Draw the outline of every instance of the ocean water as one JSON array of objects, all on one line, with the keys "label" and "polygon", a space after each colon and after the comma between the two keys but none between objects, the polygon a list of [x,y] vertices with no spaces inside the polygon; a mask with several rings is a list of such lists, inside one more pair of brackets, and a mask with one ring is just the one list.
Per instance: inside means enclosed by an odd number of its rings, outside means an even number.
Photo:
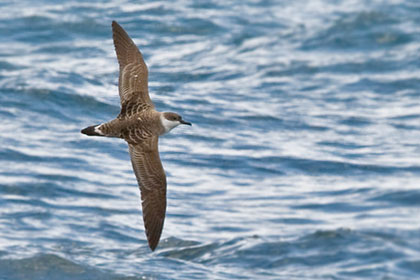
[{"label": "ocean water", "polygon": [[[420,5],[419,1],[326,1],[116,1],[3,0],[0,4],[0,279],[420,279]],[[160,246],[152,253],[147,245],[141,214],[139,192],[131,166],[126,144],[123,140],[87,137],[79,133],[81,128],[114,118],[120,112],[117,87],[118,67],[111,36],[111,20],[117,20],[127,31],[142,51],[149,68],[150,95],[159,111],[175,111],[193,123],[193,127],[179,127],[160,139],[160,151],[168,182],[168,209]]]}]

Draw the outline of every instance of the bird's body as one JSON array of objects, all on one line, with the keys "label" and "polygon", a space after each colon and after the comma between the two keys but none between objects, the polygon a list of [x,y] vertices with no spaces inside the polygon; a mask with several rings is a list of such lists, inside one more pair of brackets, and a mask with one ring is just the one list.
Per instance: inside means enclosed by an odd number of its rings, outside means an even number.
[{"label": "bird's body", "polygon": [[167,132],[162,122],[161,117],[162,113],[154,110],[154,108],[128,116],[121,116],[111,121],[92,127],[97,136],[102,136],[122,138],[131,144],[141,144],[145,140],[153,136],[159,136]]},{"label": "bird's body", "polygon": [[192,125],[184,121],[178,114],[170,112],[160,112],[156,110],[148,94],[148,70],[141,54],[137,47],[121,26],[113,20],[112,26],[114,43],[120,68],[119,83],[119,92],[121,103],[121,111],[117,118],[108,122],[87,127],[80,132],[90,136],[101,136],[123,138],[128,144],[132,165],[140,188],[142,201],[143,217],[147,237],[150,248],[154,250],[158,244],[162,230],[166,211],[166,177],[160,159],[158,149],[158,138],[180,124]]}]

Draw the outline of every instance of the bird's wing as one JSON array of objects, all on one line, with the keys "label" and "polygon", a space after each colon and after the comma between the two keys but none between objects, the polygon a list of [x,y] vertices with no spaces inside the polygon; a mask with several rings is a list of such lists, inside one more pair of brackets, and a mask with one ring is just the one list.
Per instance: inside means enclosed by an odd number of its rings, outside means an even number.
[{"label": "bird's wing", "polygon": [[164,222],[166,207],[166,176],[160,160],[158,149],[158,137],[154,136],[140,144],[135,145],[129,144],[129,150],[132,164],[141,192],[142,207],[144,224],[149,245],[149,246],[153,251],[156,247],[160,238]]},{"label": "bird's wing", "polygon": [[115,21],[112,22],[113,37],[116,53],[120,68],[119,79],[119,92],[122,109],[120,115],[124,116],[132,114],[154,106],[148,94],[148,70],[141,53],[124,29]]}]

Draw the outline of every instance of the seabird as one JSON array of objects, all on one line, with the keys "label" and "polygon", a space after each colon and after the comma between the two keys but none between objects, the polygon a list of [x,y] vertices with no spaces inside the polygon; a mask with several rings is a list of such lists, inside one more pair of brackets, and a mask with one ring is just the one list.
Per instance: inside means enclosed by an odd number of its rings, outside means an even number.
[{"label": "seabird", "polygon": [[122,27],[116,21],[112,22],[113,39],[120,68],[119,75],[119,91],[121,106],[121,111],[115,120],[84,128],[81,133],[91,136],[100,136],[122,138],[128,143],[132,166],[140,189],[144,224],[149,246],[153,252],[158,244],[163,227],[166,209],[166,176],[160,158],[158,150],[158,136],[165,134],[180,124],[191,125],[191,123],[184,121],[180,115],[172,112],[158,112],[148,94],[148,69],[138,48]]}]

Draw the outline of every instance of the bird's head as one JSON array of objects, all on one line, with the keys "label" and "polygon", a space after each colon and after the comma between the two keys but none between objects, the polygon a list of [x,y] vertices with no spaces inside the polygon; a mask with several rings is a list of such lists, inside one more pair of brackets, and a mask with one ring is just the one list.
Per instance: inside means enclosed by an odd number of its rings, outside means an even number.
[{"label": "bird's head", "polygon": [[161,121],[166,133],[170,131],[172,129],[181,124],[190,125],[191,127],[191,123],[189,122],[184,121],[181,116],[175,113],[171,112],[164,112],[161,117]]}]

